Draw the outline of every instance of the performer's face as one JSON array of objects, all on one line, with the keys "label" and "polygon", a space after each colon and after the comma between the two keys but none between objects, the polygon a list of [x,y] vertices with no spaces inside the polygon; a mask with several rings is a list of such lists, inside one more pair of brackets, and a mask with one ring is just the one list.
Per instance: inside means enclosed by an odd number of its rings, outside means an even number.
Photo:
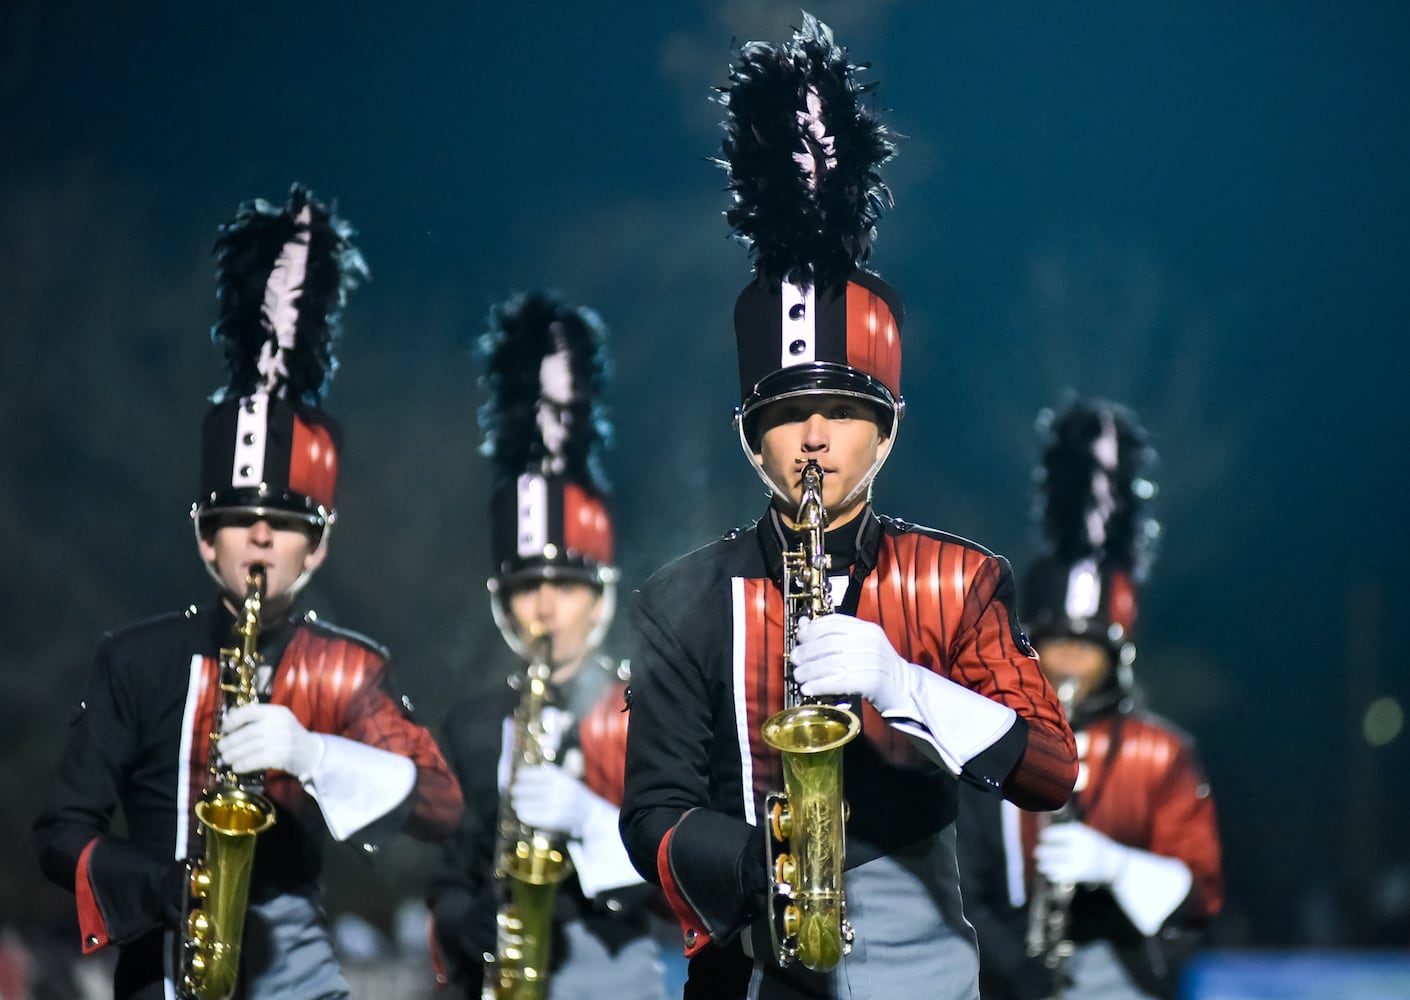
[{"label": "performer's face", "polygon": [[521,636],[548,634],[552,636],[551,654],[554,680],[562,680],[571,675],[592,651],[590,644],[591,637],[604,611],[603,595],[599,589],[589,584],[576,581],[550,581],[544,580],[516,590],[509,597],[509,609]]},{"label": "performer's face", "polygon": [[1080,703],[1104,681],[1110,668],[1110,656],[1102,646],[1088,640],[1068,637],[1052,637],[1040,640],[1037,644],[1041,667],[1050,684],[1056,688],[1068,679],[1077,683],[1073,704]]},{"label": "performer's face", "polygon": [[[771,481],[786,491],[792,506],[783,506],[781,498],[774,498],[787,521],[796,511],[802,495],[801,473],[808,460],[816,460],[823,471],[823,499],[832,527],[846,522],[860,512],[867,500],[867,489],[856,489],[890,447],[890,438],[883,435],[876,410],[862,401],[846,396],[818,395],[794,397],[769,404],[759,413],[760,441],[755,457]],[[842,501],[856,490],[856,494],[842,507]]]},{"label": "performer's face", "polygon": [[258,565],[265,567],[266,584],[263,602],[267,611],[282,612],[292,598],[291,589],[300,576],[317,568],[325,558],[326,546],[318,545],[314,529],[304,520],[290,516],[231,513],[214,517],[215,530],[197,538],[202,558],[214,568],[228,596],[239,599],[246,593],[246,579],[251,566]]}]

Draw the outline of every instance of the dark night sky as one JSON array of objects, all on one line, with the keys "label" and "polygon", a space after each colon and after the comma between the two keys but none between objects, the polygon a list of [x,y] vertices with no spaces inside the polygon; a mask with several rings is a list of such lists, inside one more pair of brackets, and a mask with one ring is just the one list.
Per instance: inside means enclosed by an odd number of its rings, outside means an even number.
[{"label": "dark night sky", "polygon": [[[92,0],[11,0],[0,14],[0,531],[6,627],[0,633],[0,791],[0,921],[56,921],[69,904],[33,871],[26,834],[74,692],[102,629],[207,597],[184,514],[194,491],[198,419],[223,373],[206,333],[214,313],[209,252],[215,229],[248,196],[280,199],[293,179],[308,183],[356,225],[374,280],[350,301],[340,369],[327,403],[349,434],[332,556],[310,596],[330,617],[388,642],[428,724],[456,689],[503,655],[485,605],[484,462],[475,452],[478,391],[465,349],[493,301],[544,284],[600,311],[614,333],[612,476],[626,583],[760,511],[764,497],[733,441],[728,416],[737,396],[730,315],[749,260],[727,237],[712,86],[724,82],[733,40],[785,37],[799,9],[778,3],[420,4],[146,4],[127,14]],[[876,0],[811,8],[873,72],[885,118],[903,138],[885,176],[896,197],[871,262],[906,299],[905,423],[876,493],[879,508],[975,538],[1023,566],[1035,552],[1027,518],[1034,415],[1068,389],[1115,398],[1137,409],[1160,454],[1158,509],[1165,541],[1145,598],[1138,674],[1153,702],[1198,738],[1219,804],[1231,896],[1222,939],[1256,944],[1373,943],[1407,916],[1378,918],[1366,890],[1372,872],[1410,879],[1406,839],[1410,733],[1374,750],[1360,736],[1366,705],[1385,694],[1410,703],[1392,623],[1407,604],[1404,472],[1410,205],[1410,7],[1382,2],[1073,3]],[[1319,925],[1317,899],[1342,903],[1343,917]]]}]

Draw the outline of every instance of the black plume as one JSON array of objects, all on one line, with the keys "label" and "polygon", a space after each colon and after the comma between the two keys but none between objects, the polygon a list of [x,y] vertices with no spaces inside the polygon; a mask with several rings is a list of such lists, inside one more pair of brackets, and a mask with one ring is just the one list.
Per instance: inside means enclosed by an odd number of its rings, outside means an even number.
[{"label": "black plume", "polygon": [[242,203],[233,220],[221,227],[215,247],[219,317],[212,329],[212,339],[222,345],[228,371],[227,385],[213,397],[215,401],[246,396],[261,390],[310,406],[319,406],[337,366],[336,352],[341,314],[348,292],[369,275],[364,260],[352,242],[353,230],[297,183],[282,209],[260,198]]},{"label": "black plume", "polygon": [[1034,475],[1038,491],[1035,514],[1053,554],[1068,564],[1093,556],[1107,566],[1126,570],[1135,584],[1142,582],[1156,554],[1159,528],[1147,505],[1156,490],[1149,476],[1157,458],[1134,414],[1124,407],[1103,401],[1076,399],[1058,413],[1046,409],[1039,417],[1039,426],[1049,437]]},{"label": "black plume", "polygon": [[727,169],[734,202],[725,215],[735,237],[751,250],[756,274],[770,282],[829,285],[842,280],[869,257],[877,218],[893,201],[877,170],[894,153],[894,143],[879,120],[861,107],[860,98],[876,84],[860,84],[854,74],[868,66],[852,64],[827,25],[804,11],[802,26],[788,43],[749,42],[740,49],[727,86],[719,89],[717,99],[728,110],[720,164]]},{"label": "black plume", "polygon": [[[605,494],[607,485],[600,466],[599,446],[606,446],[612,432],[599,396],[610,370],[606,325],[592,309],[570,307],[552,290],[521,293],[491,308],[486,332],[479,337],[476,348],[488,397],[478,414],[483,437],[481,451],[494,459],[498,481],[511,480],[524,473],[561,474]],[[543,382],[544,359],[559,354],[567,363],[567,383],[556,394]],[[541,415],[563,439],[545,437],[540,421]]]}]

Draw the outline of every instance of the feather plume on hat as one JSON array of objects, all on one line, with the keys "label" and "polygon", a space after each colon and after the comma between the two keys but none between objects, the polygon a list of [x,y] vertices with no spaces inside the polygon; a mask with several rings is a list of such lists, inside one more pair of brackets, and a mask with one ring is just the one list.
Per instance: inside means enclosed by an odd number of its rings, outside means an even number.
[{"label": "feather plume on hat", "polygon": [[352,243],[352,230],[301,185],[294,184],[283,207],[258,199],[243,202],[232,220],[221,227],[216,241],[218,317],[210,336],[223,352],[227,374],[226,384],[213,394],[203,425],[199,499],[192,509],[199,532],[206,514],[223,510],[282,510],[303,517],[321,528],[332,521],[342,433],[335,419],[319,408],[337,363],[336,348],[342,310],[349,291],[368,275],[365,262]]},{"label": "feather plume on hat", "polygon": [[1092,557],[1111,569],[1125,571],[1133,584],[1142,584],[1156,555],[1159,527],[1146,502],[1154,496],[1155,486],[1149,477],[1156,457],[1133,413],[1119,405],[1098,401],[1075,400],[1059,413],[1046,409],[1039,417],[1039,428],[1049,437],[1035,474],[1037,493],[1034,516],[1052,553],[1067,564]]},{"label": "feather plume on hat", "polygon": [[341,314],[348,292],[369,275],[364,260],[352,242],[353,229],[315,199],[308,188],[295,183],[283,208],[259,198],[243,203],[232,221],[222,226],[215,246],[219,317],[212,329],[212,339],[222,346],[228,371],[228,384],[213,396],[214,403],[262,392],[309,408],[320,405],[337,364],[336,351]]},{"label": "feather plume on hat", "polygon": [[610,440],[611,428],[598,397],[609,372],[606,325],[591,308],[569,306],[553,291],[534,291],[516,296],[491,308],[486,332],[481,335],[476,346],[488,398],[479,413],[483,453],[494,460],[497,480],[512,480],[524,472],[562,476],[606,493],[606,481],[600,465],[600,448]]},{"label": "feather plume on hat", "polygon": [[735,238],[750,250],[757,276],[767,282],[828,286],[846,277],[869,258],[878,216],[893,203],[890,192],[881,181],[877,168],[892,156],[895,147],[885,127],[861,105],[861,97],[876,86],[859,82],[854,74],[868,66],[851,64],[845,49],[836,45],[830,28],[805,11],[801,27],[787,43],[748,42],[740,49],[727,86],[718,89],[717,99],[728,111],[722,158],[715,161],[727,170],[734,204],[725,214]]}]

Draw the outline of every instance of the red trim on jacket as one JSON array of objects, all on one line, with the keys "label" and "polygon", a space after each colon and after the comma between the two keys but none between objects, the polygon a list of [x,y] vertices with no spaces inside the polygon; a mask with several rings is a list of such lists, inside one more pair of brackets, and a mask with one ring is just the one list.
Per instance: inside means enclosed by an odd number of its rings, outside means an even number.
[{"label": "red trim on jacket", "polygon": [[426,926],[429,957],[434,981],[437,986],[446,986],[450,984],[450,979],[448,974],[442,949],[438,937],[434,913],[428,912]]},{"label": "red trim on jacket", "polygon": [[669,846],[676,828],[672,827],[661,840],[657,854],[657,867],[662,891],[681,925],[684,942],[684,955],[691,958],[710,943],[711,937],[675,882],[669,860]]},{"label": "red trim on jacket", "polygon": [[75,892],[82,950],[83,954],[91,954],[110,944],[109,932],[102,915],[90,877],[91,856],[98,842],[96,837],[89,842],[80,855],[75,876]]}]

